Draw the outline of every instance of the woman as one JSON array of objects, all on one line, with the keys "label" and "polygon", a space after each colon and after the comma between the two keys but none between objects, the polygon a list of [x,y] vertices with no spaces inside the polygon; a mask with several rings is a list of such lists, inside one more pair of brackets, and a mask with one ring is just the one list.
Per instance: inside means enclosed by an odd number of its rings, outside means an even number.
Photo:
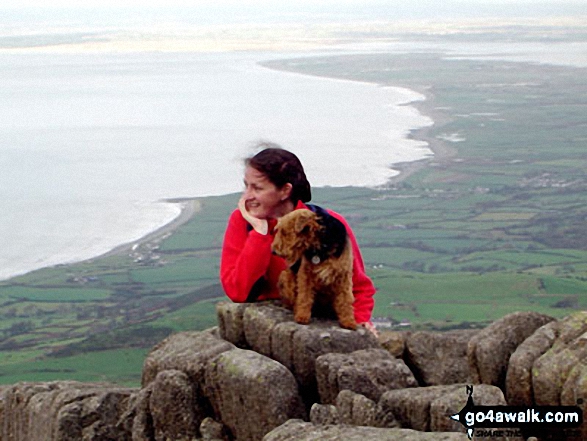
[{"label": "woman", "polygon": [[[299,159],[292,153],[273,144],[262,144],[265,149],[245,161],[245,170],[244,179],[245,189],[238,203],[238,207],[230,216],[224,239],[221,259],[220,276],[223,287],[229,298],[235,302],[248,302],[280,298],[277,283],[279,275],[287,266],[283,259],[271,253],[272,231],[280,217],[294,210],[308,208],[304,203],[311,200],[311,188]],[[329,214],[340,220],[345,226],[351,240],[353,255],[353,284],[355,320],[375,334],[377,333],[370,319],[374,303],[373,297],[375,290],[372,282],[365,272],[364,264],[353,232],[342,216],[327,209]]]}]

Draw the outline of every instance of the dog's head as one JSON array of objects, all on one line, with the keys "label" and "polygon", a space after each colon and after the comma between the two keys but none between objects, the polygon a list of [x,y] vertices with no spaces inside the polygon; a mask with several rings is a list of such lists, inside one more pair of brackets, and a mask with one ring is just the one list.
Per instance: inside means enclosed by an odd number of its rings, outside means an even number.
[{"label": "dog's head", "polygon": [[277,255],[285,259],[288,264],[292,265],[301,258],[306,250],[320,247],[320,242],[319,233],[322,227],[318,221],[318,216],[310,210],[301,209],[295,210],[280,218],[275,228],[275,234],[272,246],[272,251]]}]

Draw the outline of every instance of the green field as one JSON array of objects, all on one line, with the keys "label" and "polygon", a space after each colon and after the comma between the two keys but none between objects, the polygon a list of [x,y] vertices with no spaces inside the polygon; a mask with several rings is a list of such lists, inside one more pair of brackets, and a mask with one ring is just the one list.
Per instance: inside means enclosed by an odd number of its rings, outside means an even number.
[{"label": "green field", "polygon": [[[445,153],[420,162],[420,167],[402,180],[393,180],[383,188],[315,188],[313,202],[334,209],[347,217],[359,241],[368,271],[378,289],[374,315],[409,324],[410,329],[444,329],[480,327],[513,311],[539,311],[559,318],[587,305],[587,69],[501,61],[451,60],[438,53],[331,56],[267,62],[268,67],[305,73],[407,87],[426,93],[427,100],[416,104],[422,113],[431,115],[437,124],[411,135],[432,142]],[[200,199],[202,210],[154,250],[141,246],[143,261],[124,254],[42,270],[0,283],[0,383],[28,380],[77,379],[86,381],[105,380],[131,385],[139,383],[143,359],[149,348],[172,332],[208,328],[216,324],[214,304],[225,297],[218,283],[218,263],[226,219],[236,205],[238,194]],[[457,133],[462,142],[445,141]]]}]

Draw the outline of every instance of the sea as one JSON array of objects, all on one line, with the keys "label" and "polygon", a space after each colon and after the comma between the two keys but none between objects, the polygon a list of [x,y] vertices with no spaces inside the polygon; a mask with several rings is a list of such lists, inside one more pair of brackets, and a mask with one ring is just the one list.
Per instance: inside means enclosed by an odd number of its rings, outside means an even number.
[{"label": "sea", "polygon": [[[0,35],[0,281],[41,268],[84,260],[100,255],[120,245],[133,242],[177,218],[182,208],[181,203],[170,203],[167,199],[202,197],[241,191],[244,158],[254,153],[254,146],[261,141],[275,142],[299,155],[312,186],[380,186],[396,173],[394,164],[422,159],[433,155],[426,143],[409,137],[410,132],[435,123],[410,104],[425,98],[409,89],[281,72],[262,67],[258,63],[269,59],[321,55],[321,51],[222,51],[112,50],[102,51],[70,50],[70,46],[40,46],[27,43],[27,39],[11,28],[9,45],[2,46],[4,36]],[[386,44],[356,44],[337,49],[336,53],[357,53],[424,50],[431,44],[397,42]],[[510,56],[542,62],[546,52],[539,46],[518,53],[500,52],[501,57]],[[453,55],[495,56],[495,47],[486,48],[455,48]],[[35,30],[35,42],[43,37],[42,30]]]},{"label": "sea", "polygon": [[424,97],[410,90],[284,73],[261,67],[256,63],[272,56],[264,53],[113,53],[109,54],[59,53],[0,53],[0,238],[0,280],[43,267],[83,260],[106,252],[115,246],[135,240],[173,220],[181,210],[180,204],[166,203],[164,199],[225,194],[242,190],[243,159],[253,153],[253,147],[260,141],[275,142],[296,153],[304,165],[313,186],[377,186],[394,174],[392,164],[419,159],[432,154],[424,143],[406,138],[410,131],[433,122],[407,104]]}]

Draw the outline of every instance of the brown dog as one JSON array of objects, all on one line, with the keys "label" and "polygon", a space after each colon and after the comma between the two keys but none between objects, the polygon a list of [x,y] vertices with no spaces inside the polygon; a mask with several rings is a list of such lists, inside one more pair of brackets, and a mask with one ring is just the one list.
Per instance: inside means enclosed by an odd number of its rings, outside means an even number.
[{"label": "brown dog", "polygon": [[305,324],[310,322],[313,306],[316,299],[320,303],[329,302],[336,313],[341,327],[349,329],[356,329],[353,306],[354,298],[352,287],[352,249],[344,226],[339,220],[322,210],[320,215],[305,209],[298,209],[284,216],[278,221],[272,247],[273,252],[286,260],[289,267],[280,274],[278,285],[283,299],[287,306],[293,307],[295,322]]}]

